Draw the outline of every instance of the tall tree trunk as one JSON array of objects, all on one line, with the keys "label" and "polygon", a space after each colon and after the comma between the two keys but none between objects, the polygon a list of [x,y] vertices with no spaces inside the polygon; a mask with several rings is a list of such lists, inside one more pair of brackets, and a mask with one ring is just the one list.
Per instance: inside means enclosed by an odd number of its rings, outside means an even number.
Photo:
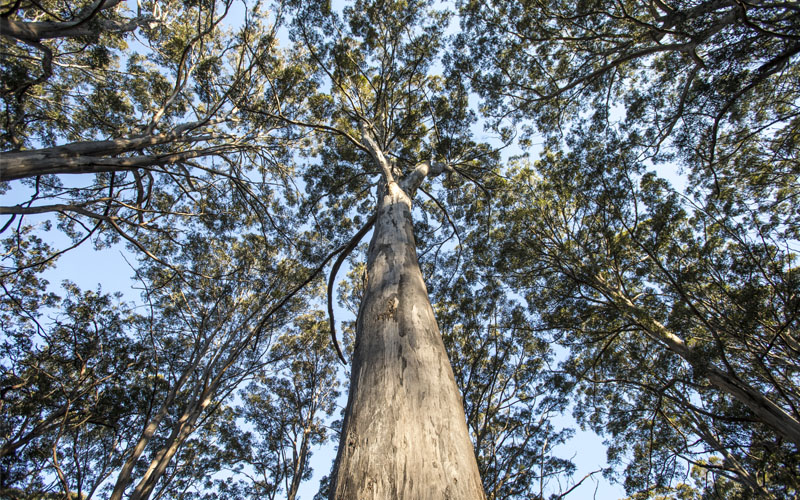
[{"label": "tall tree trunk", "polygon": [[390,180],[379,204],[373,237],[368,251],[366,287],[357,322],[355,351],[352,363],[349,396],[330,493],[334,500],[404,499],[430,499],[481,500],[484,495],[477,465],[466,424],[462,402],[429,300],[417,259],[411,212],[411,200],[406,192],[413,193],[414,188],[401,189],[398,184]]}]

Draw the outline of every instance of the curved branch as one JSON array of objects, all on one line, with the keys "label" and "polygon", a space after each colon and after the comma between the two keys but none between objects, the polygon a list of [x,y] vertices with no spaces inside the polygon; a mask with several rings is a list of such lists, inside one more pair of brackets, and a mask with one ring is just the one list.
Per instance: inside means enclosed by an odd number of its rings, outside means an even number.
[{"label": "curved branch", "polygon": [[364,122],[360,122],[360,126],[362,137],[365,143],[367,152],[368,152],[382,172],[387,185],[390,186],[396,183],[392,171],[392,166],[390,162],[385,156],[382,150],[375,140],[371,133]]},{"label": "curved branch", "polygon": [[335,348],[342,363],[346,365],[346,361],[340,347],[336,336],[335,323],[332,301],[333,294],[332,291],[336,275],[341,265],[345,259],[359,243],[364,236],[372,227],[376,219],[376,213],[374,213],[365,224],[342,249],[340,254],[333,266],[328,280],[327,293],[327,303],[331,336]]},{"label": "curved branch", "polygon": [[557,97],[585,82],[589,81],[626,62],[656,53],[674,51],[684,51],[697,45],[693,42],[686,43],[677,43],[661,45],[656,45],[644,48],[634,52],[627,54],[621,56],[593,71],[585,75],[573,80],[562,87],[558,88],[550,94],[543,94],[536,92],[538,96],[537,100],[549,100]]},{"label": "curved branch", "polygon": [[366,152],[369,152],[368,148],[347,132],[334,127],[322,124],[316,124],[292,119],[287,117],[280,113],[276,114],[261,110],[251,109],[253,108],[239,107],[244,111],[258,114],[293,125],[327,132],[339,135],[343,137],[359,149]]},{"label": "curved branch", "polygon": [[[77,19],[69,21],[52,21],[36,22],[16,21],[0,16],[0,36],[29,43],[36,43],[48,39],[88,36],[94,35],[94,31],[84,24],[93,19],[102,11],[110,9],[120,4],[123,0],[100,0],[89,5],[78,14]],[[132,31],[141,24],[154,20],[148,16],[140,16],[124,22],[101,20],[99,24],[103,30],[117,32]]]}]

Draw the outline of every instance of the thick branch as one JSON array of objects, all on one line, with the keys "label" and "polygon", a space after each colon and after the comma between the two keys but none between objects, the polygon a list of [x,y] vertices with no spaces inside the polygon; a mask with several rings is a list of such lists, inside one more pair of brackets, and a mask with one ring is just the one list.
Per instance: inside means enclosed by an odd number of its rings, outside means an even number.
[{"label": "thick branch", "polygon": [[392,189],[392,185],[397,185],[392,172],[391,164],[384,154],[382,150],[377,143],[370,132],[366,128],[366,127],[362,122],[361,127],[362,139],[366,148],[382,172],[387,185],[390,191]]},{"label": "thick branch", "polygon": [[444,172],[451,172],[454,170],[448,165],[435,162],[422,162],[415,167],[414,170],[404,177],[400,184],[401,189],[411,198],[413,199],[415,193],[427,177],[435,177]]},{"label": "thick branch", "polygon": [[112,156],[140,150],[145,147],[173,142],[190,143],[208,141],[221,136],[212,134],[186,137],[175,132],[131,139],[119,139],[104,141],[92,141],[78,142],[51,148],[8,153],[0,153],[0,182],[48,174],[70,174],[124,170],[158,165],[241,148],[240,146],[224,145],[204,149],[162,154],[115,158]]},{"label": "thick branch", "polygon": [[[35,43],[48,39],[88,36],[97,34],[98,30],[88,26],[87,22],[97,16],[101,11],[110,9],[120,4],[123,0],[100,0],[91,4],[81,11],[74,20],[57,22],[50,21],[38,22],[28,22],[12,20],[6,17],[0,17],[0,35],[9,38],[31,43]],[[143,23],[153,21],[148,17],[138,17],[126,22],[120,22],[108,20],[100,20],[98,24],[105,31],[121,32],[134,30]]]},{"label": "thick branch", "polygon": [[749,408],[760,420],[771,427],[780,436],[800,446],[800,422],[756,389],[745,382],[728,374],[709,363],[701,361],[701,357],[679,337],[662,324],[635,305],[621,293],[607,286],[602,286],[619,309],[636,321],[653,340],[664,344],[669,350],[688,362],[698,374],[706,377],[715,386]]}]

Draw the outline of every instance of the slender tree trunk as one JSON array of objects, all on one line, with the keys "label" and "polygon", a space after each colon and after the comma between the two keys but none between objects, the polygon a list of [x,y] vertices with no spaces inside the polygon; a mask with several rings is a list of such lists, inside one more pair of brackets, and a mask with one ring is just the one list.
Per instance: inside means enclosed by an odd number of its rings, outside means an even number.
[{"label": "slender tree trunk", "polygon": [[157,452],[148,469],[131,494],[128,500],[147,500],[153,492],[157,482],[163,476],[167,466],[186,440],[195,431],[197,420],[211,402],[211,393],[216,391],[207,391],[200,396],[200,400],[187,409],[175,425],[172,433],[164,446]]},{"label": "slender tree trunk", "polygon": [[147,424],[131,454],[125,462],[118,476],[113,490],[109,500],[121,500],[125,490],[131,481],[131,475],[138,460],[139,459],[155,433],[164,417],[168,414],[169,408],[179,389],[188,378],[190,371],[186,369],[177,384],[172,388],[156,414]]},{"label": "slender tree trunk", "polygon": [[484,494],[466,423],[462,402],[429,300],[417,259],[411,214],[411,200],[397,183],[390,182],[379,203],[373,237],[368,252],[366,287],[357,322],[355,351],[352,363],[349,397],[331,488],[331,499],[339,500],[400,499],[404,500],[425,499],[483,500]]},{"label": "slender tree trunk", "polygon": [[294,470],[289,489],[286,496],[287,500],[295,500],[301,483],[303,478],[303,473],[305,469],[308,456],[309,446],[309,437],[311,432],[311,428],[304,428],[299,451],[294,464]]},{"label": "slender tree trunk", "polygon": [[156,414],[146,424],[140,437],[130,455],[126,460],[117,477],[114,488],[108,500],[121,500],[125,490],[131,483],[133,471],[137,462],[155,434],[162,421],[167,415],[173,402],[181,389],[188,380],[203,357],[207,353],[214,336],[210,336],[201,346],[197,345],[191,357],[192,363],[183,370],[179,379],[170,389]]}]

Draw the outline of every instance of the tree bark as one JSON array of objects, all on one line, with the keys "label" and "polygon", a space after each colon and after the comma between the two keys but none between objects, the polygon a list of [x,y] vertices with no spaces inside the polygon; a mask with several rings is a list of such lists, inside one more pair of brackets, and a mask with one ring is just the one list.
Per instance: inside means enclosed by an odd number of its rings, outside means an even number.
[{"label": "tree bark", "polygon": [[[406,192],[413,194],[415,181],[404,190],[395,182],[390,181],[380,198],[374,232],[367,258],[367,283],[356,326],[356,345],[352,364],[349,396],[330,493],[333,500],[404,499],[430,499],[481,500],[485,498],[474,453],[467,429],[462,402],[429,300],[417,259],[411,212],[411,200]],[[424,169],[409,176],[427,175],[427,164]]]},{"label": "tree bark", "polygon": [[[7,181],[49,174],[75,174],[107,172],[149,167],[242,148],[238,145],[226,144],[174,152],[166,152],[162,154],[145,155],[140,151],[146,147],[167,144],[189,144],[223,138],[221,135],[207,134],[196,136],[184,136],[179,131],[136,138],[77,142],[54,147],[34,150],[7,152],[0,153],[0,181]],[[125,153],[138,153],[134,156],[116,157]]]},{"label": "tree bark", "polygon": [[[37,43],[48,39],[77,37],[97,35],[100,29],[107,31],[118,32],[132,31],[145,22],[155,21],[152,17],[138,17],[122,21],[114,21],[97,17],[103,11],[115,8],[123,0],[98,0],[84,7],[71,21],[52,21],[34,22],[16,21],[5,16],[0,17],[0,36],[30,43]],[[94,19],[97,23],[95,27],[90,26],[87,22]]]}]

